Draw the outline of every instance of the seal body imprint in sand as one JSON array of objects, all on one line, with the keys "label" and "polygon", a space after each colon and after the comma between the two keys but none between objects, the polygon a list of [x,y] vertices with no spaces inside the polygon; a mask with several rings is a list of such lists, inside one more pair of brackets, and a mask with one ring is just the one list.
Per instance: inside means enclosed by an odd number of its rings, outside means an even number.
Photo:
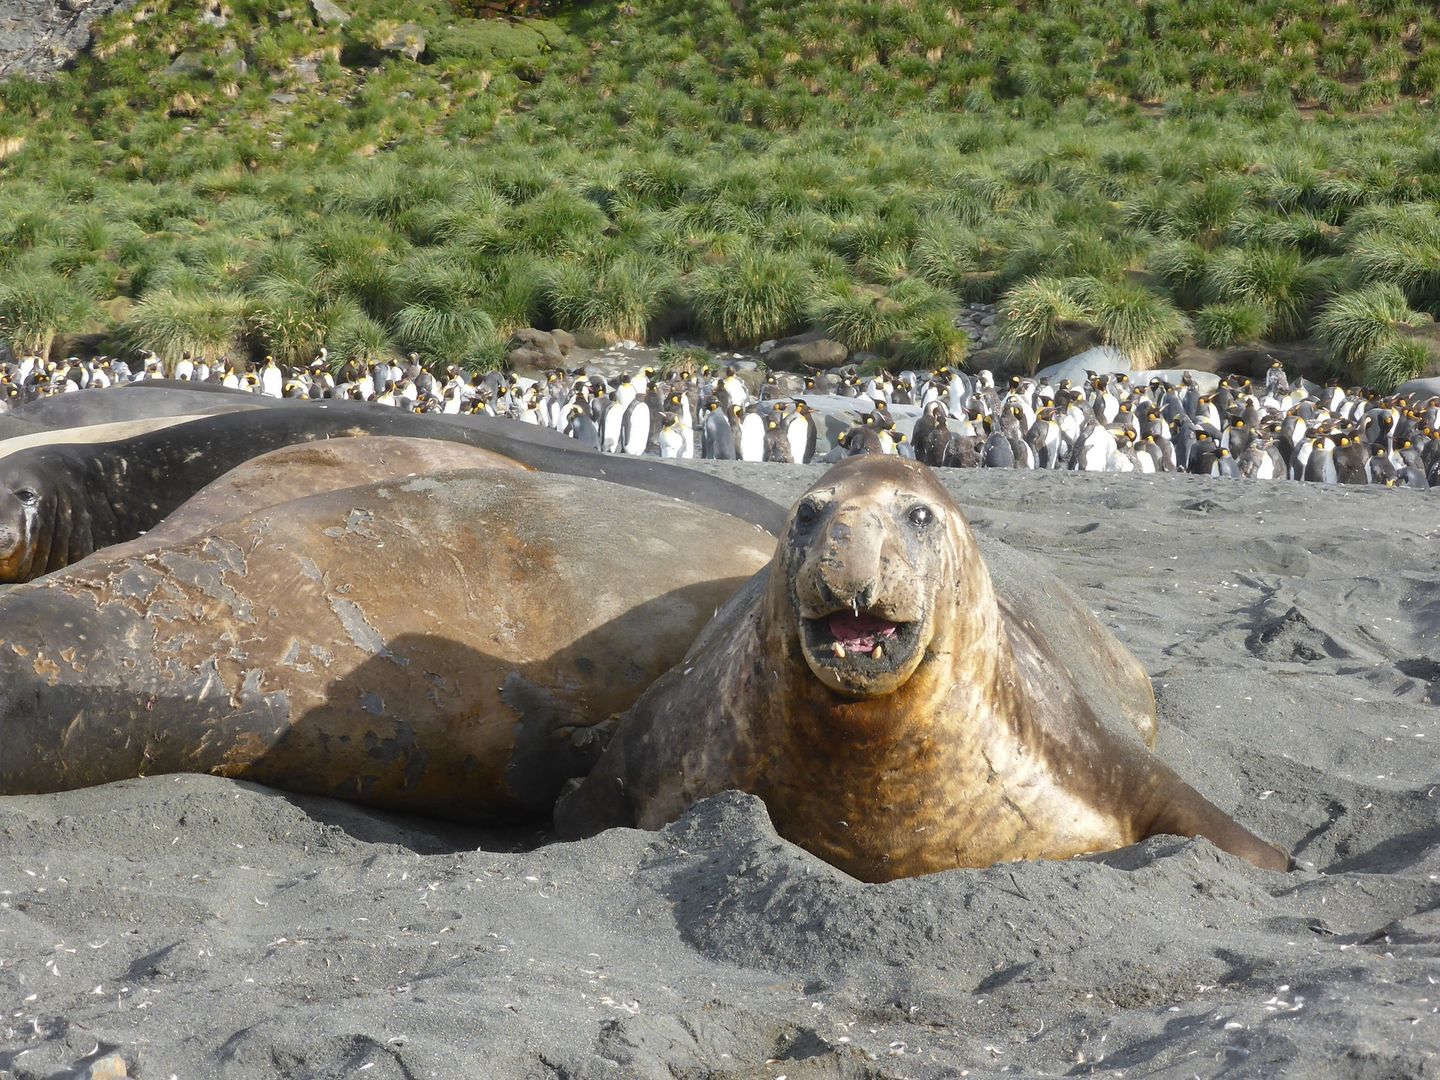
[{"label": "seal body imprint in sand", "polygon": [[1098,720],[1033,623],[998,602],[978,546],[957,506],[925,467],[894,457],[857,457],[834,466],[793,508],[772,563],[716,617],[685,658],[626,713],[596,769],[557,807],[557,826],[568,835],[583,835],[614,824],[659,828],[700,798],[734,787],[761,796],[779,833],[860,879],[878,881],[1017,859],[1060,858],[1121,847],[1155,834],[1199,835],[1263,867],[1284,870],[1289,859],[1206,801],[1128,732],[1112,731]]},{"label": "seal body imprint in sand", "polygon": [[[222,522],[190,538],[128,544],[0,595],[0,795],[52,791],[165,772],[208,772],[390,808],[474,822],[547,818],[563,780],[586,773],[604,743],[591,728],[627,707],[679,657],[711,616],[772,554],[774,536],[728,515],[601,481],[536,474],[511,468],[455,472],[315,494]],[[298,448],[256,466],[264,474],[307,459]],[[382,452],[357,440],[340,454]]]}]

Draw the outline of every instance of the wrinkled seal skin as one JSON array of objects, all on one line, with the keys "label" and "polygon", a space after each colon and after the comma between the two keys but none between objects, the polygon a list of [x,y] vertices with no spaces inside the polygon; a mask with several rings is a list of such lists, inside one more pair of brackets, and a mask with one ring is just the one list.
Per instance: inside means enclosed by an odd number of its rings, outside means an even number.
[{"label": "wrinkled seal skin", "polygon": [[447,473],[314,495],[221,524],[202,535],[134,555],[103,553],[0,596],[0,794],[61,790],[165,772],[206,772],[471,823],[547,818],[562,781],[587,771],[602,745],[595,726],[626,708],[679,657],[708,619],[771,555],[774,537],[731,516],[587,479],[490,469]]},{"label": "wrinkled seal skin", "polygon": [[410,439],[385,436],[361,436],[290,445],[244,462],[202,489],[142,537],[106,549],[107,557],[138,554],[207,532],[223,523],[289,501],[331,491],[440,472],[472,469],[533,470],[499,454],[468,445],[433,439]]},{"label": "wrinkled seal skin", "polygon": [[[568,438],[524,424],[484,417],[431,417],[360,403],[310,403],[308,407],[261,409],[210,416],[106,443],[38,445],[0,457],[0,531],[12,540],[8,548],[0,544],[0,583],[27,581],[56,570],[100,548],[128,540],[153,527],[189,497],[236,465],[279,447],[314,440],[361,435],[384,435],[448,440],[487,449],[544,472],[599,478],[708,506],[777,532],[784,514],[772,503],[720,478],[673,467],[656,459],[625,458],[586,451]],[[27,527],[24,491],[38,495],[38,517]]]},{"label": "wrinkled seal skin", "polygon": [[[1284,870],[1289,860],[1201,797],[1128,732],[1113,733],[1087,707],[1034,625],[1025,625],[998,603],[977,544],[957,506],[924,466],[894,457],[848,458],[827,473],[794,507],[772,563],[723,609],[677,668],[666,674],[623,718],[594,772],[557,805],[556,824],[562,835],[585,835],[612,824],[659,828],[697,800],[733,787],[762,797],[779,833],[858,878],[877,881],[1017,859],[1057,859],[1129,845],[1153,834],[1199,835],[1263,867]],[[836,657],[827,627],[854,611],[897,624],[878,658],[862,652]]]}]

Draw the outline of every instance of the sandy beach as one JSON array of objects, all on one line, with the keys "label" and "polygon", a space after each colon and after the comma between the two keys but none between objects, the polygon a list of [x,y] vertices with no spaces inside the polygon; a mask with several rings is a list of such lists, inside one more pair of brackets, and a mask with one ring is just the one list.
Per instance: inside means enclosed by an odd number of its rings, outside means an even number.
[{"label": "sandy beach", "polygon": [[[703,802],[661,833],[617,830],[580,843],[548,843],[543,832],[466,830],[205,776],[160,777],[60,795],[0,798],[0,1077],[51,1078],[115,1050],[134,1077],[699,1077],[836,1078],[1054,1076],[1416,1077],[1440,1075],[1440,575],[1435,502],[1412,492],[1276,482],[975,470],[942,475],[985,542],[1010,544],[1047,565],[1135,652],[1155,680],[1162,757],[1202,793],[1262,836],[1293,851],[1300,870],[1264,873],[1201,842],[1163,837],[1089,861],[1008,864],[874,886],[858,883],[776,836],[759,801],[734,792]],[[786,504],[823,471],[817,466],[702,464]]]}]

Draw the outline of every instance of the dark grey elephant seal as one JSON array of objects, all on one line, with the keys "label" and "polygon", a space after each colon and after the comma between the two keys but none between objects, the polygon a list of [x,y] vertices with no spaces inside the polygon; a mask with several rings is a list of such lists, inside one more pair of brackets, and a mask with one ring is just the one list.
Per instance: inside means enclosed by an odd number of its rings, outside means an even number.
[{"label": "dark grey elephant seal", "polygon": [[697,632],[773,551],[774,536],[731,516],[655,494],[588,479],[493,468],[440,474],[321,493],[227,521],[195,536],[128,552],[118,547],[0,595],[0,795],[53,791],[166,772],[206,772],[398,810],[474,822],[547,819],[563,781],[588,771],[604,742],[595,732],[679,659]]},{"label": "dark grey elephant seal", "polygon": [[793,507],[771,564],[716,616],[681,663],[647,691],[625,716],[596,768],[557,805],[556,824],[563,835],[585,835],[614,824],[659,828],[701,798],[735,787],[762,798],[780,834],[860,879],[878,881],[1017,859],[1058,859],[1125,846],[1155,834],[1199,835],[1262,867],[1284,871],[1289,860],[1203,798],[1129,733],[1111,730],[1097,718],[1047,644],[1044,627],[1001,604],[965,517],[925,466],[895,457],[864,456],[838,463]]},{"label": "dark grey elephant seal", "polygon": [[282,400],[236,390],[211,391],[199,389],[203,384],[166,380],[146,380],[142,382],[47,396],[20,407],[11,415],[16,419],[50,430],[149,419],[165,416],[210,414],[226,411],[253,410],[279,404]]}]

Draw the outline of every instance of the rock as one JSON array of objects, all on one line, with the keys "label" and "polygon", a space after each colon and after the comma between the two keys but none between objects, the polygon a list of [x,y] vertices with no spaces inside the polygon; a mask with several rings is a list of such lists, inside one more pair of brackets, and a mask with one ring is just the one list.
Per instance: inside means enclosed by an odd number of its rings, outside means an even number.
[{"label": "rock", "polygon": [[16,74],[39,78],[50,77],[90,44],[92,25],[100,18],[133,7],[138,0],[8,0],[0,9],[0,80]]},{"label": "rock", "polygon": [[188,49],[179,53],[163,73],[167,76],[177,76],[201,74],[206,70],[204,55],[200,50]]},{"label": "rock", "polygon": [[425,33],[421,27],[412,23],[405,23],[400,26],[377,42],[377,48],[383,51],[398,53],[413,61],[417,61],[420,55],[424,52],[426,45]]},{"label": "rock", "polygon": [[1049,376],[1053,384],[1068,378],[1073,384],[1085,380],[1087,371],[1102,373],[1129,372],[1133,366],[1129,356],[1120,350],[1109,346],[1096,346],[1059,363],[1050,365],[1037,372],[1037,376]]},{"label": "rock", "polygon": [[319,82],[318,61],[311,59],[292,61],[289,66],[290,71],[295,78],[304,83],[315,83]]},{"label": "rock", "polygon": [[118,1051],[112,1051],[92,1060],[80,1064],[66,1074],[72,1080],[128,1080],[130,1075],[125,1060]]},{"label": "rock", "polygon": [[846,362],[849,352],[843,344],[828,337],[821,331],[811,331],[804,334],[776,341],[771,349],[765,352],[767,364],[774,368],[800,369],[807,368],[821,370],[834,368]]},{"label": "rock", "polygon": [[229,18],[220,4],[216,3],[207,7],[199,16],[200,21],[205,24],[217,28],[223,28],[228,25]]},{"label": "rock", "polygon": [[558,328],[549,332],[551,337],[563,356],[567,357],[576,345],[576,340],[568,331]]},{"label": "rock", "polygon": [[1184,368],[1150,369],[1132,377],[1132,384],[1143,383],[1147,384],[1152,377],[1179,386],[1185,374],[1190,374],[1202,394],[1212,393],[1219,386],[1220,378],[1214,373]]},{"label": "rock", "polygon": [[1440,378],[1422,378],[1407,382],[1396,388],[1396,393],[1416,396],[1423,400],[1427,400],[1432,396],[1440,395]]},{"label": "rock", "polygon": [[298,100],[298,95],[291,93],[278,92],[270,94],[268,99],[275,104],[284,105],[295,104]]},{"label": "rock", "polygon": [[506,364],[511,368],[527,368],[545,370],[562,366],[568,349],[562,350],[553,334],[532,328],[525,328],[514,332],[506,346]]},{"label": "rock", "polygon": [[310,0],[311,6],[317,19],[323,23],[335,25],[344,25],[349,19],[349,15],[330,0]]}]

